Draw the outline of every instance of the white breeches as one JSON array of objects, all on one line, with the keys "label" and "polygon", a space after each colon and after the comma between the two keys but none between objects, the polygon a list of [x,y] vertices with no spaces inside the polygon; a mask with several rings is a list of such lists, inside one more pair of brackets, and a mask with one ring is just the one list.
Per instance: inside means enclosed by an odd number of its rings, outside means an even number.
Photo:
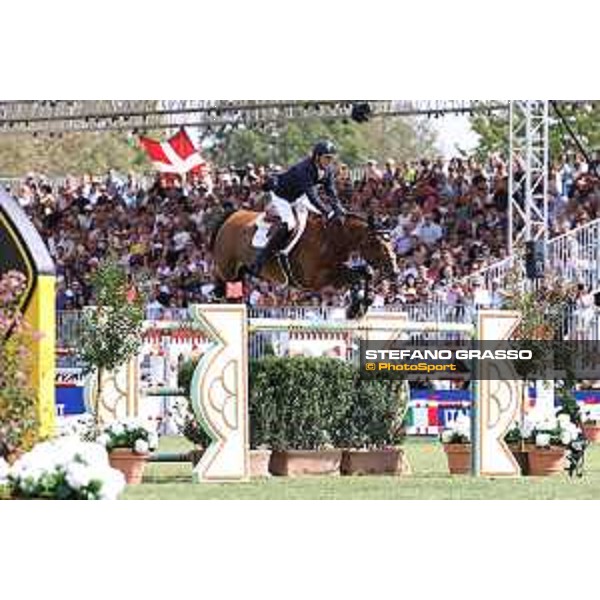
[{"label": "white breeches", "polygon": [[318,210],[311,204],[306,195],[302,196],[292,203],[280,198],[271,192],[271,199],[266,209],[267,212],[274,212],[287,226],[291,232],[296,227],[297,221],[296,214],[302,220],[311,211],[320,214]]}]

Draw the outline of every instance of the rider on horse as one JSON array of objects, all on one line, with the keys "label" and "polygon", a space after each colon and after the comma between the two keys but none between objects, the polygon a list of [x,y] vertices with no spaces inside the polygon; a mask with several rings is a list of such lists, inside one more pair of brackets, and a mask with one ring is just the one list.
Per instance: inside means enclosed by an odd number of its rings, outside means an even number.
[{"label": "rider on horse", "polygon": [[[333,162],[337,151],[334,144],[329,141],[320,141],[314,146],[312,155],[293,166],[287,171],[270,178],[265,188],[271,195],[271,200],[267,208],[267,212],[274,212],[279,218],[275,229],[266,246],[259,251],[253,263],[249,268],[249,273],[257,277],[265,264],[281,249],[296,225],[296,218],[291,205],[297,202],[301,202],[306,198],[329,222],[342,216],[345,212],[338,198],[334,182],[335,170]],[[320,200],[318,188],[319,184],[323,186],[332,206],[331,210]]]}]

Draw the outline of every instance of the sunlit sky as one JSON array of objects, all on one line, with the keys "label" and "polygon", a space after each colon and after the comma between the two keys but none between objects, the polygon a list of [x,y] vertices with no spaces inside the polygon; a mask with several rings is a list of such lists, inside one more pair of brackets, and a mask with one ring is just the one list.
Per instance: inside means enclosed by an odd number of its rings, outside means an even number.
[{"label": "sunlit sky", "polygon": [[461,115],[448,115],[438,119],[433,119],[433,123],[434,127],[438,133],[438,147],[441,153],[447,158],[457,155],[456,147],[458,146],[463,150],[469,151],[477,145],[477,135],[471,130],[468,117]]}]

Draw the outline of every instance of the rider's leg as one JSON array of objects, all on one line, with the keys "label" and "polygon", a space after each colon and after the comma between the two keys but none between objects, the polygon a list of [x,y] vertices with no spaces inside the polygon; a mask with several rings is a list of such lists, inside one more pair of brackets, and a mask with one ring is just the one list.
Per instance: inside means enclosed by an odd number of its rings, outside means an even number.
[{"label": "rider's leg", "polygon": [[262,269],[275,254],[282,249],[288,237],[288,229],[286,224],[282,222],[279,222],[275,225],[275,229],[265,247],[259,250],[254,262],[249,268],[250,275],[258,276]]},{"label": "rider's leg", "polygon": [[275,224],[275,228],[270,237],[265,247],[259,250],[254,262],[249,268],[250,274],[257,277],[264,266],[276,253],[282,249],[295,223],[295,218],[289,203],[282,199],[273,196],[269,208],[279,217],[279,221]]}]

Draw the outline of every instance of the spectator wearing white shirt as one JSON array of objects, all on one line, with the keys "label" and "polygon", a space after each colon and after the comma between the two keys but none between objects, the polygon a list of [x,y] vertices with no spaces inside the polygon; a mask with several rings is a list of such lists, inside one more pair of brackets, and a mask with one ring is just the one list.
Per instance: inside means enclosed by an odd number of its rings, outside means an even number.
[{"label": "spectator wearing white shirt", "polygon": [[436,244],[443,236],[443,232],[441,227],[433,221],[431,215],[426,215],[422,224],[417,227],[416,234],[420,240],[429,246]]},{"label": "spectator wearing white shirt", "polygon": [[473,302],[476,308],[488,308],[491,306],[492,300],[490,293],[483,285],[483,280],[478,279],[473,282]]}]

